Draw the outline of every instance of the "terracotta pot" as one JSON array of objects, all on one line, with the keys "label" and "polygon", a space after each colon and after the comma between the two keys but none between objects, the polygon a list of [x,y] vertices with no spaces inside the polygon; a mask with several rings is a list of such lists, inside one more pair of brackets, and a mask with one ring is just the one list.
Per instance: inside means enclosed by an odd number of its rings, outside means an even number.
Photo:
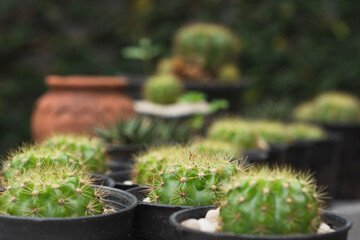
[{"label": "terracotta pot", "polygon": [[127,79],[122,77],[86,76],[59,76],[51,75],[46,77],[45,84],[49,87],[49,91],[39,98],[35,104],[31,121],[32,135],[33,139],[38,142],[44,139],[53,133],[93,134],[93,127],[98,125],[102,126],[107,122],[113,122],[117,119],[127,119],[134,115],[134,108],[132,99],[123,94],[122,91],[128,84]]}]

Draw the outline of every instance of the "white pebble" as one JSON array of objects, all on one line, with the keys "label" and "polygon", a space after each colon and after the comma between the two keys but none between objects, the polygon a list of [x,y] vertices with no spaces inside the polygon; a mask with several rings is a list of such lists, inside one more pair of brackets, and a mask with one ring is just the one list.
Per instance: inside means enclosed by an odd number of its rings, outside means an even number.
[{"label": "white pebble", "polygon": [[200,230],[200,225],[198,220],[194,219],[190,218],[192,219],[188,219],[182,222],[181,223],[182,226],[190,228],[196,230]]},{"label": "white pebble", "polygon": [[334,230],[330,228],[327,224],[323,223],[321,223],[317,231],[318,234],[333,232],[334,232]]},{"label": "white pebble", "polygon": [[128,180],[126,181],[124,181],[123,184],[128,185],[132,185],[134,183],[132,181]]},{"label": "white pebble", "polygon": [[202,218],[198,220],[199,226],[200,224],[200,230],[206,232],[214,232],[216,231],[216,227],[215,225],[210,223],[207,219],[203,218]]},{"label": "white pebble", "polygon": [[214,210],[209,210],[206,215],[205,218],[205,220],[206,218],[209,222],[218,224],[218,221],[220,212],[220,208],[218,208]]},{"label": "white pebble", "polygon": [[151,203],[151,201],[149,197],[145,197],[147,198],[143,199],[143,202],[146,202]]}]

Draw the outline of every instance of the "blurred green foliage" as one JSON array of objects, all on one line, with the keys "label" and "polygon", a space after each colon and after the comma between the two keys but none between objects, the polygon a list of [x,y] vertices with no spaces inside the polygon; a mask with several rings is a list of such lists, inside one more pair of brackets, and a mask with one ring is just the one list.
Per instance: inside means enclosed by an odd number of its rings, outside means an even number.
[{"label": "blurred green foliage", "polygon": [[125,59],[121,52],[124,47],[136,45],[141,38],[151,39],[152,43],[162,47],[162,57],[170,55],[172,36],[177,29],[187,23],[198,21],[221,23],[233,29],[241,38],[242,48],[238,63],[244,76],[250,76],[254,86],[245,94],[244,99],[247,104],[258,103],[262,100],[270,98],[277,100],[288,98],[295,102],[308,98],[323,90],[338,89],[359,94],[360,90],[360,27],[359,0],[271,0],[248,1],[230,0],[225,1],[215,0],[102,0],[53,1],[43,0],[1,0],[0,6],[0,101],[2,106],[0,112],[0,153],[22,141],[30,139],[29,127],[30,115],[33,103],[46,89],[42,82],[46,74],[101,74],[143,73],[142,61]]}]

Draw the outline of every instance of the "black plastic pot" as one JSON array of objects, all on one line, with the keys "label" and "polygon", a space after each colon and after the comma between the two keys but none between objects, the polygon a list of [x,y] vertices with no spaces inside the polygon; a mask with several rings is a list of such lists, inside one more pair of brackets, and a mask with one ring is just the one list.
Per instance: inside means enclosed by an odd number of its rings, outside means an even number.
[{"label": "black plastic pot", "polygon": [[[226,99],[230,104],[229,111],[233,112],[237,112],[241,110],[241,106],[242,92],[247,89],[250,85],[246,79],[242,79],[240,83],[234,84],[225,84],[213,83],[195,83],[190,80],[183,81],[187,90],[194,91],[201,91],[207,95],[207,100],[218,99]],[[141,89],[146,78],[144,75],[126,75],[130,79],[129,84],[127,88],[127,92],[132,98],[137,99],[141,99]]]},{"label": "black plastic pot", "polygon": [[108,177],[113,179],[115,182],[115,188],[123,190],[127,190],[133,188],[138,187],[141,185],[135,184],[126,184],[123,182],[131,179],[130,174],[131,174],[131,170],[121,170],[123,171],[112,172],[106,175],[108,176]]},{"label": "black plastic pot", "polygon": [[312,149],[313,143],[312,141],[300,141],[300,140],[292,143],[286,146],[286,150],[285,163],[291,165],[295,168],[301,170],[308,169],[309,167],[309,163]]},{"label": "black plastic pot", "polygon": [[94,174],[93,172],[92,177],[95,181],[95,183],[93,184],[97,185],[110,187],[114,187],[115,185],[115,181],[111,178],[110,177],[95,173]]},{"label": "black plastic pot", "polygon": [[274,144],[270,144],[270,148],[267,153],[268,153],[266,161],[271,164],[282,164],[286,162],[286,155],[287,147],[286,145]]},{"label": "black plastic pot", "polygon": [[130,169],[132,164],[133,164],[132,156],[143,149],[144,149],[144,145],[118,144],[108,144],[106,150],[106,154],[108,158],[107,164],[111,172],[112,171],[117,171],[122,170],[125,168]]},{"label": "black plastic pot", "polygon": [[266,161],[268,157],[268,152],[263,150],[258,150],[253,149],[249,150],[245,150],[243,151],[243,155],[246,160],[245,163],[247,164],[258,163],[262,163]]},{"label": "black plastic pot", "polygon": [[218,233],[209,233],[191,229],[186,227],[183,227],[180,223],[185,220],[191,218],[197,219],[202,218],[206,215],[207,211],[214,207],[200,207],[202,208],[191,209],[180,211],[172,215],[169,220],[172,227],[174,228],[178,235],[177,239],[182,240],[346,240],[347,236],[352,224],[350,220],[340,215],[333,213],[325,211],[322,217],[322,220],[335,230],[334,232],[322,234],[315,234],[293,235],[282,235],[264,236],[244,234]]},{"label": "black plastic pot", "polygon": [[186,206],[178,206],[162,204],[148,203],[142,201],[146,196],[149,188],[143,187],[139,187],[126,190],[136,196],[140,202],[139,203],[135,210],[134,218],[132,227],[131,236],[138,240],[171,240],[176,238],[176,235],[174,229],[172,229],[169,223],[169,219],[170,215],[180,210],[197,208],[196,207]]},{"label": "black plastic pot", "polygon": [[355,183],[360,182],[360,176],[359,172],[360,166],[360,123],[354,124],[324,124],[322,125],[327,131],[334,132],[340,135],[343,139],[343,146],[339,168],[338,189],[336,197],[340,199],[356,199],[360,198],[360,190]]},{"label": "black plastic pot", "polygon": [[21,217],[0,215],[0,239],[9,240],[17,240],[21,239],[32,240],[63,240],[67,239],[86,240],[112,240],[127,239],[131,229],[131,225],[134,211],[137,204],[137,199],[132,195],[126,192],[112,188],[104,187],[99,187],[107,192],[105,199],[108,206],[117,209],[117,212],[108,214],[85,217],[63,218],[37,218]]}]

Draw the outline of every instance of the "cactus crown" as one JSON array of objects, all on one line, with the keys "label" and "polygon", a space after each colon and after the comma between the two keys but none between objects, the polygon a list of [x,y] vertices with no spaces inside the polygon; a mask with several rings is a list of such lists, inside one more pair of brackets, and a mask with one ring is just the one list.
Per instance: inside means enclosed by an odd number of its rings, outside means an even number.
[{"label": "cactus crown", "polygon": [[224,154],[214,154],[206,152],[196,151],[191,151],[187,148],[182,148],[170,153],[165,156],[166,161],[154,177],[153,185],[149,196],[151,201],[157,203],[177,205],[194,206],[210,205],[219,200],[222,195],[220,188],[223,180],[231,176],[243,167],[230,162],[231,159]]},{"label": "cactus crown", "polygon": [[175,103],[182,93],[184,89],[183,85],[179,79],[175,76],[171,74],[160,74],[151,77],[145,82],[143,92],[144,98],[152,102],[160,104],[170,104]]},{"label": "cactus crown", "polygon": [[241,175],[236,176],[232,178],[224,184],[223,189],[225,195],[221,202],[221,208],[220,215],[222,223],[222,230],[226,232],[253,234],[291,234],[314,233],[320,224],[320,211],[323,205],[323,200],[324,195],[321,190],[317,189],[315,181],[310,174],[300,172],[296,172],[289,168],[282,168],[276,167],[272,169],[266,166],[255,168]]},{"label": "cactus crown", "polygon": [[10,215],[28,217],[65,217],[88,216],[102,214],[103,206],[98,198],[101,197],[101,193],[92,188],[93,184],[88,174],[82,172],[78,169],[70,169],[64,166],[60,166],[55,168],[41,169],[33,169],[14,175],[14,181],[6,185],[6,190],[0,196],[0,213],[6,215]]},{"label": "cactus crown", "polygon": [[312,125],[308,124],[296,123],[294,124],[290,124],[288,127],[290,131],[297,140],[319,140],[324,138],[325,137],[325,133],[323,129],[319,127]]},{"label": "cactus crown", "polygon": [[106,170],[105,155],[105,151],[101,143],[100,139],[87,136],[77,136],[68,134],[66,135],[55,135],[48,139],[43,143],[44,146],[50,148],[59,148],[63,151],[68,152],[74,152],[78,153],[82,163],[87,167],[89,171],[93,172],[104,173]]},{"label": "cactus crown", "polygon": [[234,144],[222,141],[218,141],[210,139],[204,139],[202,140],[193,142],[193,143],[189,145],[190,150],[194,150],[196,149],[201,152],[209,152],[214,154],[223,153],[228,157],[231,158],[240,158],[241,155],[238,147]]}]

